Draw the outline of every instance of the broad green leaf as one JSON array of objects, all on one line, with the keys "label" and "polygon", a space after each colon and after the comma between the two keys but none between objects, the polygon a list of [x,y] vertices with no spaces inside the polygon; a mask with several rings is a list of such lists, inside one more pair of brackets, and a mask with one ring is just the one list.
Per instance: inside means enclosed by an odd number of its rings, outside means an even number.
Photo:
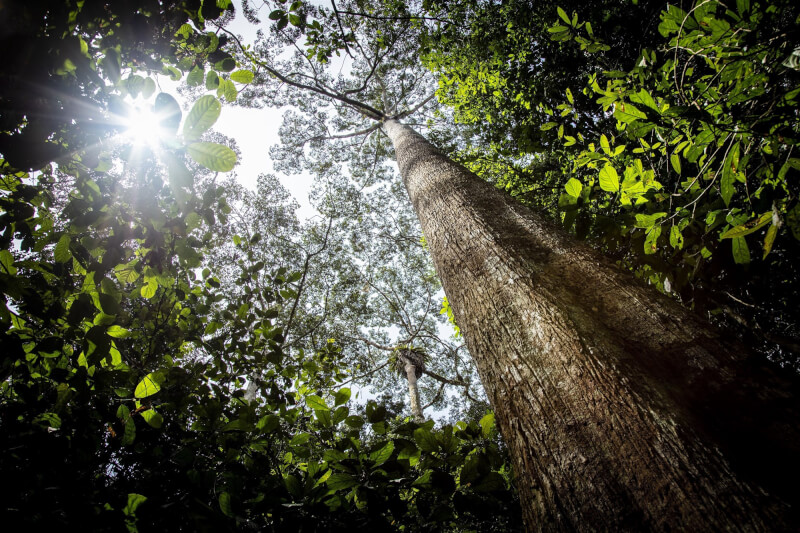
[{"label": "broad green leaf", "polygon": [[640,89],[638,93],[631,94],[629,97],[631,101],[638,104],[642,104],[656,111],[659,111],[658,107],[652,97],[648,91],[644,89]]},{"label": "broad green leaf", "polygon": [[672,247],[678,249],[683,249],[684,239],[682,233],[677,225],[673,225],[670,230],[669,242]]},{"label": "broad green leaf", "polygon": [[182,114],[180,106],[175,98],[164,92],[157,94],[154,105],[154,112],[158,117],[160,126],[165,130],[171,133],[175,133],[181,120]]},{"label": "broad green leaf", "polygon": [[257,429],[265,433],[268,433],[273,431],[279,426],[280,420],[279,416],[272,414],[268,414],[270,415],[266,415],[259,420],[256,426]]},{"label": "broad green leaf", "polygon": [[343,473],[335,473],[329,477],[326,483],[329,489],[334,490],[343,490],[356,486],[360,483],[349,474]]},{"label": "broad green leaf", "polygon": [[131,417],[128,417],[124,424],[124,429],[121,441],[122,446],[128,446],[132,444],[135,440],[136,432],[136,427],[134,421]]},{"label": "broad green leaf", "polygon": [[675,172],[680,175],[681,173],[681,165],[680,158],[677,153],[673,153],[670,157],[670,162]]},{"label": "broad green leaf", "polygon": [[232,517],[233,515],[231,504],[231,498],[229,492],[221,492],[218,497],[218,501],[220,509],[226,516]]},{"label": "broad green leaf", "polygon": [[610,144],[608,139],[605,135],[601,135],[600,142],[601,147],[606,154],[610,156],[612,152],[610,148]]},{"label": "broad green leaf", "polygon": [[160,391],[163,379],[160,374],[154,373],[150,373],[141,380],[137,385],[134,392],[134,396],[137,398],[143,398],[148,397]]},{"label": "broad green leaf", "polygon": [[734,260],[737,264],[749,264],[751,259],[748,245],[744,237],[734,237],[732,240],[732,252]]},{"label": "broad green leaf", "polygon": [[345,387],[341,389],[335,394],[334,398],[335,406],[339,406],[348,402],[351,396],[351,390]]},{"label": "broad green leaf", "polygon": [[387,461],[391,456],[394,450],[394,444],[391,440],[384,445],[384,446],[370,454],[370,460],[374,461],[376,466],[380,465]]},{"label": "broad green leaf", "polygon": [[571,23],[570,19],[566,13],[561,7],[557,7],[557,10],[558,16],[568,24],[572,24]]},{"label": "broad green leaf", "polygon": [[295,446],[299,446],[305,444],[309,440],[311,435],[308,433],[299,433],[290,440],[290,444]]},{"label": "broad green leaf", "polygon": [[162,427],[164,421],[162,415],[151,409],[147,410],[143,411],[142,410],[141,415],[145,422],[152,427],[157,428]]},{"label": "broad green leaf", "polygon": [[619,177],[617,171],[610,165],[606,165],[600,170],[599,177],[599,183],[601,188],[605,191],[614,193],[619,191]]},{"label": "broad green leaf", "polygon": [[495,424],[495,417],[494,413],[489,413],[482,417],[479,423],[482,430],[482,434],[484,438],[489,438],[492,434]]},{"label": "broad green leaf", "polygon": [[146,501],[147,501],[147,497],[140,494],[132,493],[128,493],[127,504],[123,509],[123,514],[126,516],[133,516],[140,505]]},{"label": "broad green leaf", "polygon": [[127,338],[132,334],[128,330],[118,325],[111,325],[106,331],[107,335],[116,338]]},{"label": "broad green leaf", "polygon": [[236,163],[236,155],[234,151],[223,145],[215,143],[205,142],[196,142],[187,146],[187,151],[194,161],[203,166],[213,171],[222,172],[227,172],[233,169]]},{"label": "broad green leaf", "polygon": [[219,79],[219,85],[217,89],[217,97],[224,97],[227,102],[235,102],[238,92],[234,84],[231,80]]},{"label": "broad green leaf", "polygon": [[5,250],[0,250],[0,266],[2,269],[1,273],[13,275],[17,272],[17,268],[13,266],[14,262],[14,257],[9,251],[4,249]]},{"label": "broad green leaf", "polygon": [[60,238],[55,247],[54,252],[54,257],[55,261],[61,263],[66,263],[73,257],[69,249],[70,240],[71,240],[68,234],[63,234]]},{"label": "broad green leaf", "polygon": [[316,395],[308,395],[305,399],[307,406],[312,409],[317,410],[328,411],[329,409],[325,401],[320,397]]},{"label": "broad green leaf", "polygon": [[763,254],[762,259],[765,259],[770,252],[773,246],[776,237],[778,232],[778,225],[772,224],[768,230],[763,245]]},{"label": "broad green leaf", "polygon": [[433,452],[438,450],[438,443],[435,437],[428,428],[419,428],[414,431],[414,437],[420,449],[429,452]]},{"label": "broad green leaf", "polygon": [[156,293],[158,288],[158,282],[155,277],[147,278],[145,283],[141,289],[140,293],[143,298],[149,299],[153,297]]},{"label": "broad green leaf", "polygon": [[196,66],[190,71],[191,72],[187,75],[186,82],[190,87],[195,87],[200,85],[203,83],[204,75],[204,71],[200,67]]},{"label": "broad green leaf", "polygon": [[571,196],[576,198],[580,197],[581,192],[583,187],[582,183],[578,180],[574,178],[570,178],[565,186],[566,192]]},{"label": "broad green leaf", "polygon": [[244,84],[248,84],[252,82],[254,78],[254,73],[249,70],[239,70],[230,74],[230,79],[238,83]]},{"label": "broad green leaf", "polygon": [[221,112],[221,104],[213,95],[204,95],[196,101],[188,115],[184,124],[183,131],[184,137],[189,140],[196,140],[216,122]]},{"label": "broad green leaf", "polygon": [[772,211],[768,211],[753,219],[743,224],[734,227],[728,230],[721,235],[720,234],[720,239],[741,237],[757,231],[772,221]]},{"label": "broad green leaf", "polygon": [[658,220],[666,215],[664,212],[649,214],[636,214],[635,216],[636,220],[635,227],[647,229],[653,226]]},{"label": "broad green leaf", "polygon": [[291,474],[285,474],[284,477],[284,483],[288,491],[293,497],[298,498],[302,495],[302,486],[299,479],[295,476]]},{"label": "broad green leaf", "polygon": [[661,234],[662,229],[661,226],[654,226],[648,230],[645,241],[644,246],[644,253],[648,255],[656,253],[657,247],[657,241]]},{"label": "broad green leaf", "polygon": [[645,119],[648,117],[631,103],[620,102],[615,104],[615,109],[614,116],[621,122],[629,124],[637,120]]},{"label": "broad green leaf", "polygon": [[156,87],[155,81],[149,77],[144,80],[144,85],[142,89],[142,95],[144,99],[148,99],[155,93]]},{"label": "broad green leaf", "polygon": [[119,282],[123,284],[131,283],[137,280],[140,274],[135,269],[135,267],[138,262],[134,260],[129,263],[117,265],[114,269],[114,273]]},{"label": "broad green leaf", "polygon": [[218,75],[215,71],[211,70],[206,74],[205,86],[207,90],[214,90],[218,89],[220,83],[220,79]]},{"label": "broad green leaf", "polygon": [[224,427],[223,425],[222,431],[252,431],[253,427],[253,424],[241,418],[228,422]]}]

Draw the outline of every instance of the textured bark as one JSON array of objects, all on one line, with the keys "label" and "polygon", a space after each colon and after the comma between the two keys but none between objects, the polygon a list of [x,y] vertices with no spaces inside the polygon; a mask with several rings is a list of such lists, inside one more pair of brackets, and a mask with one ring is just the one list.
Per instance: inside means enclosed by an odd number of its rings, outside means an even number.
[{"label": "textured bark", "polygon": [[446,157],[409,127],[389,119],[383,126],[393,142],[403,179],[427,240],[437,272],[482,379],[514,462],[527,525],[530,530],[720,530],[769,531],[792,529],[797,523],[799,437],[797,380],[764,365],[733,340],[721,337],[709,324],[640,281]]},{"label": "textured bark", "polygon": [[404,368],[408,382],[409,395],[412,412],[416,420],[420,422],[424,421],[424,415],[421,406],[417,381],[417,372],[416,367],[413,362],[403,357],[404,363]]}]

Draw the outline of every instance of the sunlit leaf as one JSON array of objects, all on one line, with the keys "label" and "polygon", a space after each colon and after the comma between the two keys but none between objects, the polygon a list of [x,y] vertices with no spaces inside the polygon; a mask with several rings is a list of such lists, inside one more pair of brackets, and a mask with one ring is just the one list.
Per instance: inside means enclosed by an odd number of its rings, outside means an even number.
[{"label": "sunlit leaf", "polygon": [[163,380],[162,375],[155,373],[150,373],[141,380],[137,385],[134,392],[134,396],[137,398],[145,398],[155,394],[161,390],[161,384]]},{"label": "sunlit leaf", "polygon": [[184,124],[183,131],[184,137],[189,140],[196,140],[216,122],[221,112],[221,104],[213,95],[204,95],[196,101],[188,115]]},{"label": "sunlit leaf", "polygon": [[211,170],[219,172],[227,172],[233,169],[236,163],[236,155],[234,151],[223,145],[215,143],[205,142],[196,142],[187,146],[187,151],[194,161],[203,166]]}]

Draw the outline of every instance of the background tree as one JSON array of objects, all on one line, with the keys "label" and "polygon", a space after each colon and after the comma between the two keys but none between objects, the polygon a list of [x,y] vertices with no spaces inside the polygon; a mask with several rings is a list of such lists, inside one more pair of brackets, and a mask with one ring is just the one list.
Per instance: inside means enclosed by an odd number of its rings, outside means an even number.
[{"label": "background tree", "polygon": [[[371,93],[364,83],[335,81],[300,55],[284,74],[273,59],[278,53],[265,53],[262,58],[248,57],[282,83],[338,102],[342,115],[357,113],[368,120],[382,120],[394,147],[404,179],[456,317],[478,365],[521,475],[519,486],[529,527],[575,528],[582,524],[642,524],[692,528],[751,523],[753,528],[789,521],[792,496],[774,464],[753,467],[753,457],[782,457],[781,464],[794,464],[793,406],[784,411],[777,406],[795,393],[794,377],[777,378],[742,347],[725,344],[709,326],[675,304],[642,287],[532,213],[517,206],[447,158],[397,119],[386,93],[404,85],[384,85],[379,75]],[[380,22],[416,19],[390,7],[387,14],[346,9],[332,15],[352,14],[360,30]],[[608,165],[601,170],[601,189],[620,188],[617,173]],[[272,18],[282,20],[300,27],[304,19],[277,9]],[[381,94],[375,105],[354,100],[348,86],[356,93]],[[402,36],[408,24],[392,33],[392,25],[372,29],[371,35]],[[750,431],[770,436],[746,443],[737,437]],[[688,495],[688,472],[705,487]],[[646,177],[629,176],[643,188],[657,188]],[[760,390],[760,402],[751,403],[745,390]],[[648,452],[648,458],[624,451],[628,445]],[[575,28],[580,23],[562,11],[561,18]],[[318,109],[309,111],[311,120],[325,122]],[[630,409],[624,417],[615,411],[620,402]],[[726,415],[724,406],[737,405],[735,417]],[[568,36],[570,29],[558,27],[552,33]],[[586,49],[603,44],[582,39]],[[674,384],[668,391],[660,388],[665,379]],[[375,127],[352,128],[366,135]],[[372,68],[360,73],[369,81]],[[404,50],[404,41],[389,50]],[[671,493],[665,505],[662,490]],[[603,366],[603,375],[591,371]],[[558,407],[545,409],[542,402]],[[661,443],[672,442],[667,451]]]}]

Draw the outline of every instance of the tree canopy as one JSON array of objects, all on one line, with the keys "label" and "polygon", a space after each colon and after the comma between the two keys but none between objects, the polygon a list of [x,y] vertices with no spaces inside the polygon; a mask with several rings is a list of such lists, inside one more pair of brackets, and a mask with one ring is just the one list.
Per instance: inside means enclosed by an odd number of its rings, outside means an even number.
[{"label": "tree canopy", "polygon": [[[391,161],[395,151],[381,127],[385,119],[402,119],[421,128],[443,152],[604,252],[646,282],[732,331],[776,363],[797,369],[800,343],[797,260],[800,243],[800,161],[794,152],[800,133],[800,7],[791,2],[700,2],[669,6],[651,1],[561,2],[504,1],[332,2],[330,8],[303,2],[243,0],[240,11],[260,32],[249,44],[230,25],[240,7],[229,0],[173,0],[101,4],[80,1],[11,3],[0,5],[0,40],[9,53],[0,72],[0,331],[0,435],[3,517],[8,524],[41,527],[77,524],[97,530],[349,530],[355,527],[413,531],[516,531],[523,525],[508,453],[429,257],[427,245]],[[280,144],[269,150],[278,174],[312,173],[317,217],[302,221],[277,175],[262,174],[255,190],[244,189],[229,174],[237,164],[236,140],[216,134],[212,127],[228,105],[284,107]],[[406,404],[407,376],[398,360],[417,353],[422,405],[439,420],[414,420]],[[132,125],[142,113],[151,115],[151,126],[138,135]]]}]

